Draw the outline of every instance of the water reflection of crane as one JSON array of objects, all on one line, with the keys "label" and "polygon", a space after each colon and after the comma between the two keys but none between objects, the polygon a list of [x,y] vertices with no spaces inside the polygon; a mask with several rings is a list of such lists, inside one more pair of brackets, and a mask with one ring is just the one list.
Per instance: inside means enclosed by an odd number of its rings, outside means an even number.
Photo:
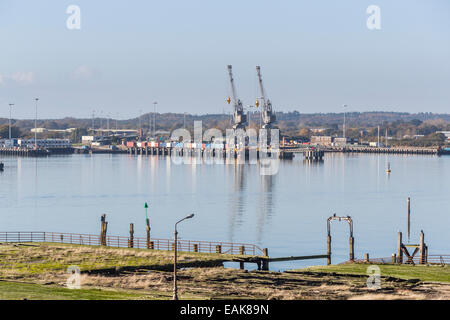
[{"label": "water reflection of crane", "polygon": [[242,223],[242,217],[245,210],[246,201],[245,196],[246,185],[244,169],[245,171],[244,164],[234,164],[233,167],[234,171],[233,192],[230,199],[231,207],[229,219],[229,240],[232,241],[234,240],[234,233],[237,227],[239,227]]},{"label": "water reflection of crane", "polygon": [[[248,166],[241,164],[236,164],[232,167],[233,173],[233,192],[230,196],[229,200],[230,206],[230,214],[228,218],[229,222],[229,240],[234,242],[235,232],[243,223],[244,215],[247,209],[247,203],[249,200],[246,193],[247,189],[247,174],[246,170],[250,170]],[[256,229],[256,240],[259,245],[262,241],[265,227],[273,215],[274,210],[274,196],[273,189],[276,176],[270,175],[261,175],[260,179],[259,206],[256,207],[256,219],[255,223]]]},{"label": "water reflection of crane", "polygon": [[273,190],[274,182],[276,175],[261,175],[261,187],[260,196],[261,198],[259,202],[260,204],[260,208],[257,213],[256,230],[257,243],[260,244],[263,239],[262,239],[264,228],[273,214],[274,202]]}]

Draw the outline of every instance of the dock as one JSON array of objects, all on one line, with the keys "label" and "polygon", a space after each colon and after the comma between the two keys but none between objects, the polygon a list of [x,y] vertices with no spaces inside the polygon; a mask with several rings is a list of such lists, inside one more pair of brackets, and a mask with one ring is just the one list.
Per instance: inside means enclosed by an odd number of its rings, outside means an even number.
[{"label": "dock", "polygon": [[356,146],[344,146],[342,147],[331,147],[325,148],[326,152],[331,152],[354,153],[363,153],[386,154],[393,154],[416,155],[441,155],[441,149],[437,147],[433,148],[411,147],[378,147]]},{"label": "dock", "polygon": [[40,149],[20,148],[0,148],[0,155],[13,156],[38,157],[50,155],[50,152],[46,149]]},{"label": "dock", "polygon": [[[260,157],[260,149],[250,150],[247,147],[244,151],[223,149],[207,148],[193,148],[158,146],[153,147],[143,146],[140,147],[136,146],[127,146],[127,153],[131,155],[136,155],[147,156],[151,155],[166,156],[174,156],[185,157],[183,156],[206,158],[206,157],[211,158],[217,157],[225,159],[229,157],[237,159],[243,153],[247,160],[250,156],[250,152],[255,152],[258,160]],[[268,150],[267,155],[270,159],[272,153],[278,154],[279,159],[289,160],[293,159],[294,153],[287,150],[279,149],[273,152],[269,151]]]}]

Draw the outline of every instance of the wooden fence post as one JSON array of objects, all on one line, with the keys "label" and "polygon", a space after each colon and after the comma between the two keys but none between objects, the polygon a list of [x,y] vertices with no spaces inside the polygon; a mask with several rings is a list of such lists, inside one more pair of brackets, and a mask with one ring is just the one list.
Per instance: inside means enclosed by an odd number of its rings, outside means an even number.
[{"label": "wooden fence post", "polygon": [[364,261],[365,263],[369,263],[370,262],[369,258],[369,254],[367,253],[365,253],[364,256]]},{"label": "wooden fence post", "polygon": [[130,225],[130,234],[128,246],[129,248],[133,248],[134,246],[134,225],[132,222]]}]

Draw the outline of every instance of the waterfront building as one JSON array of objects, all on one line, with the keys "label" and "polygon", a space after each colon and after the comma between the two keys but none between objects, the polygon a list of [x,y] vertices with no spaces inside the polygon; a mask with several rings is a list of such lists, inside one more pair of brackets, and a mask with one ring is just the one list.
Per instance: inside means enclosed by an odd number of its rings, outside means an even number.
[{"label": "waterfront building", "polygon": [[19,139],[17,144],[21,147],[28,148],[34,148],[36,144],[38,148],[52,149],[57,148],[71,148],[72,146],[72,141],[69,139],[37,139],[35,144],[35,139]]}]

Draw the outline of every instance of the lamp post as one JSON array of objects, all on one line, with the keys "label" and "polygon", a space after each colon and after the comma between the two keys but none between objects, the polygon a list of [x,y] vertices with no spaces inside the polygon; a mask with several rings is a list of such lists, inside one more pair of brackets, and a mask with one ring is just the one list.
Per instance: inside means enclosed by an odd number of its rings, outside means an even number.
[{"label": "lamp post", "polygon": [[37,111],[39,98],[35,98],[35,148],[37,151]]},{"label": "lamp post", "polygon": [[156,138],[156,114],[157,106],[158,102],[154,101],[156,102],[153,102],[154,107],[153,124],[153,137]]},{"label": "lamp post", "polygon": [[346,136],[346,109],[344,109],[348,106],[345,104],[343,105],[344,111],[344,115],[343,130],[343,137],[345,140]]},{"label": "lamp post", "polygon": [[9,117],[9,139],[10,141],[12,137],[11,134],[11,121],[12,107],[15,105],[13,104],[9,104],[10,109],[9,112],[10,110],[9,114],[10,112]]},{"label": "lamp post", "polygon": [[178,236],[177,227],[178,223],[179,223],[187,219],[191,219],[194,215],[195,214],[191,214],[180,220],[175,224],[174,239],[174,257],[173,286],[173,300],[178,300],[177,283],[177,234]]}]

